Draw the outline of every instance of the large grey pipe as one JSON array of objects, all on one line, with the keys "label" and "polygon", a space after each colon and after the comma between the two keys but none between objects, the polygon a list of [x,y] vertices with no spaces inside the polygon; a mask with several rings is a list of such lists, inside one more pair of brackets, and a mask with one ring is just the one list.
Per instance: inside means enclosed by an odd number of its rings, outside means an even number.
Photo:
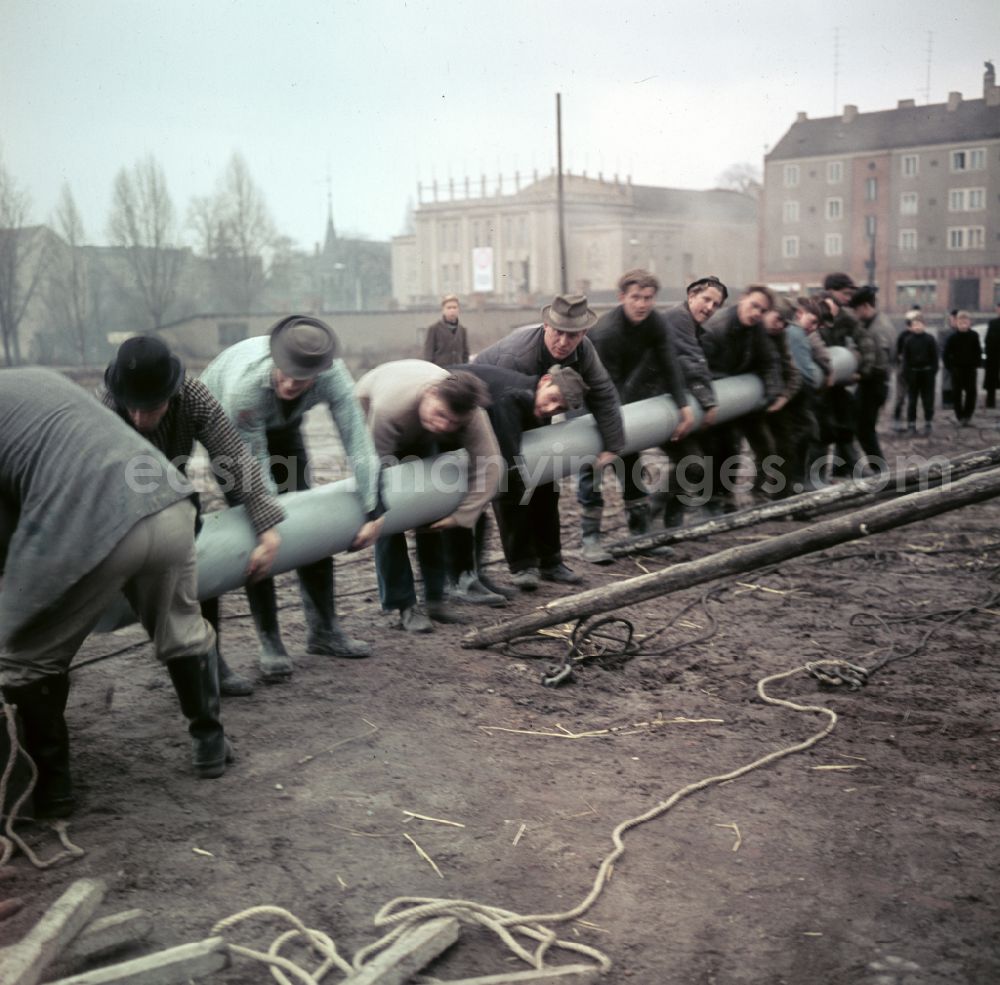
[{"label": "large grey pipe", "polygon": [[[364,518],[354,491],[353,478],[281,497],[288,517],[280,526],[281,544],[272,570],[276,575],[348,549]],[[464,451],[392,466],[383,471],[383,492],[387,509],[384,534],[401,532],[439,520],[454,511],[465,494],[467,463]],[[243,586],[248,558],[257,541],[241,507],[208,514],[197,542],[200,599],[214,597]],[[584,461],[591,460],[602,451],[602,441],[592,416],[588,415],[525,432],[522,444],[522,471],[530,488],[575,473]],[[678,413],[672,400],[664,395],[623,406],[627,451],[638,451],[664,444],[677,425]],[[725,423],[765,406],[762,381],[752,374],[717,380],[715,388],[719,404],[716,422]],[[847,384],[855,370],[855,358],[846,348],[831,348],[835,379]],[[110,614],[99,629],[123,624]]]}]

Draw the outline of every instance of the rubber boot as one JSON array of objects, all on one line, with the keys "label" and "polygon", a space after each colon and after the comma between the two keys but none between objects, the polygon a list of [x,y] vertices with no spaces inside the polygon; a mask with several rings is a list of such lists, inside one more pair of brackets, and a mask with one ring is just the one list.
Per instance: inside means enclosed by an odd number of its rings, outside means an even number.
[{"label": "rubber boot", "polygon": [[58,674],[44,677],[23,685],[2,687],[5,701],[17,706],[22,724],[24,749],[34,761],[38,774],[33,794],[33,813],[35,818],[62,818],[71,815],[74,805],[69,760],[69,737],[64,715],[69,689],[68,674]]},{"label": "rubber boot", "polygon": [[297,569],[302,600],[308,628],[307,653],[348,658],[364,658],[370,656],[372,652],[370,644],[347,635],[340,626],[335,614],[334,579],[333,560],[326,558],[315,563]]},{"label": "rubber boot", "polygon": [[518,590],[511,586],[502,586],[493,581],[485,570],[485,556],[486,540],[489,528],[489,522],[485,511],[479,518],[474,528],[474,552],[475,570],[480,583],[488,592],[501,596],[505,600],[516,598],[519,594]]},{"label": "rubber boot", "polygon": [[650,504],[648,498],[628,501],[624,502],[629,533],[633,537],[646,536],[650,531]]},{"label": "rubber boot", "polygon": [[212,627],[216,635],[216,648],[218,655],[218,664],[220,692],[223,696],[247,696],[252,694],[254,689],[250,680],[229,667],[221,653],[219,618],[219,601],[217,597],[200,601],[201,614]]},{"label": "rubber boot", "polygon": [[189,722],[189,730],[192,740],[192,762],[196,773],[202,778],[215,778],[221,776],[232,756],[220,719],[220,699],[218,679],[217,653],[214,647],[208,653],[177,658],[167,661],[167,667],[177,695],[182,712]]},{"label": "rubber boot", "polygon": [[287,680],[292,674],[293,668],[291,660],[282,641],[278,624],[277,605],[273,579],[266,578],[245,586],[245,591],[254,621],[260,646],[259,659],[259,667],[262,679],[269,684]]},{"label": "rubber boot", "polygon": [[601,542],[601,525],[603,508],[599,506],[583,507],[581,514],[581,536],[583,548],[582,553],[584,560],[594,564],[605,565],[613,562],[614,558],[603,546]]}]

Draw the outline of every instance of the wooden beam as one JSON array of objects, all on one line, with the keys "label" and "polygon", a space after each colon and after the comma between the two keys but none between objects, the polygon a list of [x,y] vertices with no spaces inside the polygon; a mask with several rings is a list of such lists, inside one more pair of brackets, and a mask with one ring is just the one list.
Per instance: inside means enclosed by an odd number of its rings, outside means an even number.
[{"label": "wooden beam", "polygon": [[402,935],[361,969],[344,980],[342,985],[403,985],[413,975],[457,941],[460,933],[459,921],[453,917],[440,917],[423,923]]},{"label": "wooden beam", "polygon": [[230,952],[223,937],[213,937],[194,943],[185,944],[131,960],[58,980],[50,985],[179,985],[192,979],[212,974],[227,967],[230,962]]},{"label": "wooden beam", "polygon": [[0,968],[0,985],[36,985],[49,965],[55,960],[88,922],[107,893],[104,881],[93,879],[83,879],[74,882],[48,910],[34,927],[19,943],[5,950]]},{"label": "wooden beam", "polygon": [[150,934],[152,927],[152,920],[149,914],[141,909],[133,909],[101,918],[90,923],[69,946],[64,953],[63,960],[67,961],[93,958],[109,954],[127,945],[144,941]]},{"label": "wooden beam", "polygon": [[588,985],[598,979],[601,970],[592,965],[573,965],[517,972],[510,972],[480,977],[443,981],[439,985],[518,985],[518,983],[556,983],[556,985]]},{"label": "wooden beam", "polygon": [[611,544],[606,548],[615,557],[626,557],[660,546],[697,539],[786,517],[813,517],[849,507],[857,508],[865,503],[920,490],[925,487],[938,485],[1000,464],[1000,445],[963,454],[950,459],[933,458],[896,470],[889,474],[829,486],[708,520],[691,526],[664,530]]},{"label": "wooden beam", "polygon": [[659,571],[552,601],[527,615],[473,630],[462,639],[462,647],[486,647],[499,642],[532,634],[540,629],[624,607],[720,578],[742,573],[918,521],[995,497],[1000,493],[1000,469],[992,469],[928,491],[910,494],[883,504],[878,504],[748,545],[722,551],[694,561],[677,564]]}]

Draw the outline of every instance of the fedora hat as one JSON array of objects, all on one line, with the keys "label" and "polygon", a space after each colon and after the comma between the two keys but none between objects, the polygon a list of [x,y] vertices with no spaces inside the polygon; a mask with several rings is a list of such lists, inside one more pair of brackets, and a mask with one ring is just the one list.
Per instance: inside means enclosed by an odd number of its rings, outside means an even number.
[{"label": "fedora hat", "polygon": [[272,358],[279,371],[292,378],[300,380],[311,379],[330,368],[338,353],[339,344],[333,329],[323,321],[309,316],[293,315],[278,321],[270,330],[270,349]]},{"label": "fedora hat", "polygon": [[571,332],[582,332],[592,327],[598,320],[593,310],[589,308],[586,295],[574,294],[576,295],[557,295],[551,304],[545,306],[541,312],[544,323],[560,331]]},{"label": "fedora hat", "polygon": [[105,374],[105,384],[118,404],[133,410],[152,410],[167,402],[179,389],[183,383],[185,374],[183,363],[160,338],[145,335],[131,338],[120,345],[115,360],[108,365]]}]

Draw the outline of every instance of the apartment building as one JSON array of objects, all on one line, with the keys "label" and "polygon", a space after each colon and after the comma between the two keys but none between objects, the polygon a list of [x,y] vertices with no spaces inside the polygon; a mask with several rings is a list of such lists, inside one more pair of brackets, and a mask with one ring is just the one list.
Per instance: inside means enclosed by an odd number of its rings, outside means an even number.
[{"label": "apartment building", "polygon": [[917,106],[913,99],[901,100],[895,109],[862,114],[850,104],[839,117],[810,120],[803,112],[765,159],[761,231],[762,278],[787,294],[819,291],[826,272],[847,270],[858,281],[878,284],[883,310],[901,312],[916,303],[932,313],[958,308],[990,312],[1000,299],[1000,93],[992,63],[986,62],[982,98],[968,99],[953,91],[946,103]]}]

